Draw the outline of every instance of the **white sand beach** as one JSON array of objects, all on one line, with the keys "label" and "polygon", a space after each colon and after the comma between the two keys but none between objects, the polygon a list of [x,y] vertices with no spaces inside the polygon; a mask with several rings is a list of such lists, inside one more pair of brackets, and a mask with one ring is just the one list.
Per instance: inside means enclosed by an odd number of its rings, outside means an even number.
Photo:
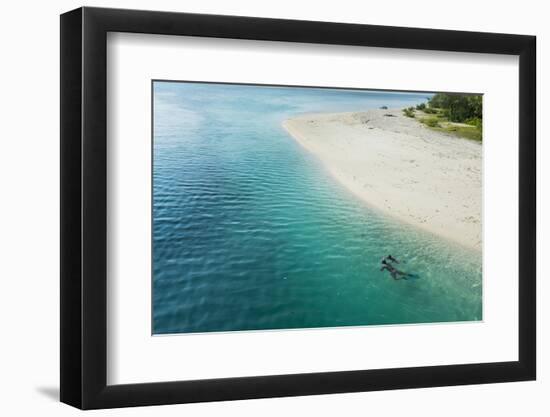
[{"label": "white sand beach", "polygon": [[482,210],[482,147],[481,143],[432,130],[412,118],[405,117],[399,109],[377,109],[361,112],[305,115],[285,120],[283,126],[303,147],[318,157],[337,180],[366,203],[396,218],[467,247],[481,250],[482,242],[481,214]]}]

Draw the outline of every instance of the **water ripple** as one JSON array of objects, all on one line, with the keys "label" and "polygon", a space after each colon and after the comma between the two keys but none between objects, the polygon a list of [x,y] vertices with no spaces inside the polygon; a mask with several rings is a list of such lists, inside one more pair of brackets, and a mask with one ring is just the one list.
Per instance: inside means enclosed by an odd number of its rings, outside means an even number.
[{"label": "water ripple", "polygon": [[[290,328],[481,320],[481,259],[479,255],[387,218],[365,206],[333,179],[319,162],[295,143],[280,127],[280,122],[301,108],[335,111],[387,105],[394,99],[379,94],[375,98],[358,95],[341,97],[334,92],[255,88],[239,95],[228,86],[171,84],[178,102],[161,104],[162,114],[155,114],[153,196],[153,333],[167,333]],[[417,275],[417,279],[397,282],[378,270],[380,257],[391,252],[403,260],[402,268]],[[399,98],[404,105],[420,101],[419,97],[408,96]],[[173,107],[182,118],[167,115]],[[199,117],[193,114],[197,108],[202,110]]]}]

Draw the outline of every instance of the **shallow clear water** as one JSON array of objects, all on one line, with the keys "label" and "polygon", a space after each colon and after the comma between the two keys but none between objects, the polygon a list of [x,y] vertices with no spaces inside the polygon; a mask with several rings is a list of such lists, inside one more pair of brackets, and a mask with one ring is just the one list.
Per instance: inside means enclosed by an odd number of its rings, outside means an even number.
[{"label": "shallow clear water", "polygon": [[[383,106],[402,107],[426,101],[425,94],[186,83],[154,82],[153,253],[153,334],[173,333],[439,322],[480,320],[482,314],[481,255],[465,249],[387,217],[369,208],[336,181],[315,157],[299,146],[281,127],[282,120],[300,113],[356,111]],[[389,252],[402,261],[401,269],[416,275],[414,279],[394,281],[387,272],[379,272],[380,259]]]}]

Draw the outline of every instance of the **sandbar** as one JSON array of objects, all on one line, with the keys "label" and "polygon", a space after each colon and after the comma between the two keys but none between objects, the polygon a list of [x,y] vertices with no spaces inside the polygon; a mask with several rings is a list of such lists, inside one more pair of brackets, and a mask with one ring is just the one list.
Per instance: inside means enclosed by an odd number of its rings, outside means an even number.
[{"label": "sandbar", "polygon": [[302,146],[317,157],[337,180],[365,203],[395,218],[466,247],[481,251],[482,243],[482,143],[429,129],[415,119],[404,116],[401,109],[373,109],[357,112],[301,115],[283,121],[283,128]]}]

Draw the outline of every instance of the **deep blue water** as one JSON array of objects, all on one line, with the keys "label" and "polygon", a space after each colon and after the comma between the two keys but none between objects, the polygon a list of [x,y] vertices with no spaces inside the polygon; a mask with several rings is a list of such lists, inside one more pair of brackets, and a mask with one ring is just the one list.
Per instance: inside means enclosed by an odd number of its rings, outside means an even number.
[{"label": "deep blue water", "polygon": [[[425,101],[428,94],[214,84],[154,82],[153,250],[153,334],[192,332],[300,328],[481,320],[482,316],[481,254],[454,245],[373,211],[333,179],[317,159],[302,148],[282,129],[281,121],[299,113],[355,111],[384,106],[391,108],[409,106]],[[403,261],[401,268],[416,275],[415,279],[394,281],[388,274],[379,271],[380,258],[389,252]]]}]

